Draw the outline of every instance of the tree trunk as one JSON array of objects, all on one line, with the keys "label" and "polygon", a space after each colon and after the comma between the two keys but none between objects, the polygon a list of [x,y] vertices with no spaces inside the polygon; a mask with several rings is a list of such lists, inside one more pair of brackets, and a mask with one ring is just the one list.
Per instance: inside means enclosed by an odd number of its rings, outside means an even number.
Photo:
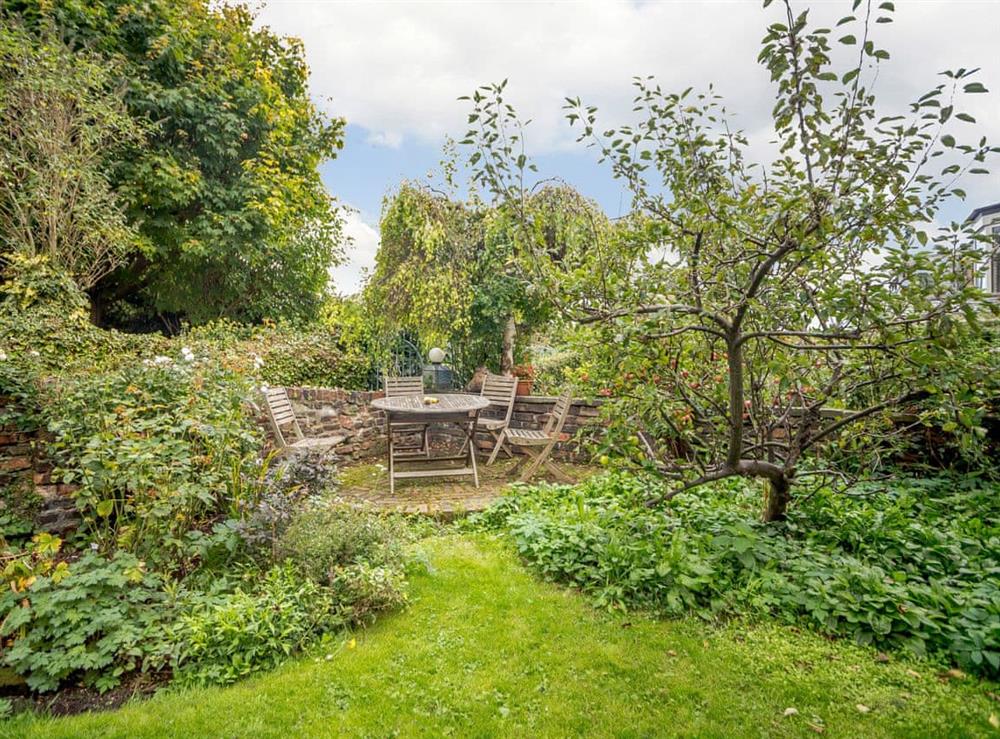
[{"label": "tree trunk", "polygon": [[505,325],[502,339],[503,343],[500,367],[500,373],[504,375],[512,375],[514,364],[514,350],[516,334],[516,322],[514,317],[510,316]]},{"label": "tree trunk", "polygon": [[764,479],[764,505],[762,518],[764,522],[772,522],[784,520],[786,516],[787,508],[790,498],[790,482],[785,476],[772,479]]},{"label": "tree trunk", "polygon": [[105,313],[103,296],[100,292],[94,291],[89,294],[90,302],[90,320],[93,325],[102,327]]}]

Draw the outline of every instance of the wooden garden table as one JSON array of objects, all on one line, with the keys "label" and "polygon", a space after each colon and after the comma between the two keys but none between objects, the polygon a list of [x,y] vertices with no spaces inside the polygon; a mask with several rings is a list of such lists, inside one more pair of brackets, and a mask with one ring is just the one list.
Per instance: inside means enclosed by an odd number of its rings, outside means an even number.
[{"label": "wooden garden table", "polygon": [[[394,494],[395,479],[443,476],[472,476],[477,489],[479,484],[475,455],[474,434],[479,413],[490,404],[489,400],[479,395],[457,394],[434,394],[397,396],[372,400],[371,406],[385,412],[390,484],[390,493]],[[403,424],[407,423],[420,424],[440,423],[456,425],[463,430],[465,437],[461,455],[446,457],[410,457],[404,461],[421,464],[423,469],[396,470],[396,457],[393,446],[392,424]],[[467,465],[458,468],[435,466],[439,462],[465,460]],[[424,401],[429,398],[436,398],[438,402],[430,404]]]}]

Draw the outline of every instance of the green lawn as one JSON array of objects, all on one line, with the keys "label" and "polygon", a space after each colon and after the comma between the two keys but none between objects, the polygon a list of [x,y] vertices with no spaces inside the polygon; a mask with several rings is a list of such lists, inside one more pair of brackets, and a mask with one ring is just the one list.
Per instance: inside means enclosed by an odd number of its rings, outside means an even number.
[{"label": "green lawn", "polygon": [[484,538],[448,537],[425,541],[430,570],[413,578],[411,608],[358,635],[355,647],[343,639],[324,652],[293,661],[276,671],[224,689],[166,693],[116,712],[55,720],[21,717],[0,725],[11,736],[231,736],[493,736],[815,736],[982,736],[997,735],[989,720],[1000,708],[986,693],[997,688],[968,678],[944,682],[929,668],[896,660],[880,663],[872,652],[783,628],[735,626],[714,630],[696,621],[658,622],[635,616],[611,616],[593,611],[579,595],[538,582],[500,546]]}]

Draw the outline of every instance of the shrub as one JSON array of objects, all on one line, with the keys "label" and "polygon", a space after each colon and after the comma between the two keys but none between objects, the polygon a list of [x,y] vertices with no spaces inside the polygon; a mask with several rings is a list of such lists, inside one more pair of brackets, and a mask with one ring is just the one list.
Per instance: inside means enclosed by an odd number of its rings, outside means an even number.
[{"label": "shrub", "polygon": [[37,376],[112,369],[166,352],[170,344],[169,340],[159,335],[136,335],[98,328],[90,322],[87,297],[66,274],[55,269],[42,257],[29,258],[15,257],[4,273],[5,282],[0,287],[0,348],[12,359],[31,358]]},{"label": "shrub", "polygon": [[404,572],[398,568],[382,566],[374,566],[366,562],[361,562],[353,565],[339,566],[330,571],[329,580],[330,589],[338,615],[346,624],[359,625],[371,622],[379,612],[395,610],[404,607],[407,602],[407,592]]},{"label": "shrub", "polygon": [[175,678],[180,685],[229,684],[251,673],[273,668],[289,655],[299,650],[315,635],[337,628],[343,623],[335,612],[333,599],[328,591],[317,584],[300,576],[292,565],[282,565],[270,569],[253,589],[248,583],[213,602],[207,603],[182,616],[171,637],[179,649]]},{"label": "shrub", "polygon": [[76,503],[83,514],[85,530],[99,543],[158,558],[182,549],[184,534],[225,508],[233,464],[260,445],[259,431],[243,406],[251,390],[245,380],[209,361],[194,361],[189,354],[177,361],[164,358],[110,372],[82,377],[60,384],[46,412],[53,437],[49,450],[57,465],[54,475],[63,482],[77,484]]},{"label": "shrub", "polygon": [[17,593],[8,588],[0,598],[0,610],[4,615],[0,635],[14,643],[5,652],[3,661],[26,679],[31,689],[50,692],[72,676],[80,675],[84,684],[104,691],[118,684],[123,674],[141,667],[143,653],[142,638],[162,615],[156,605],[163,599],[159,577],[146,571],[142,562],[130,554],[118,553],[110,560],[90,552],[65,571],[57,569],[50,575],[36,577],[26,592]]},{"label": "shrub", "polygon": [[245,464],[234,470],[234,482],[230,488],[239,491],[233,498],[233,518],[238,520],[236,528],[243,541],[254,554],[266,555],[269,559],[274,558],[276,545],[295,515],[309,503],[334,489],[337,483],[336,470],[325,453],[315,450],[303,453],[277,465],[271,456],[261,462],[252,463],[248,472]]},{"label": "shrub", "polygon": [[948,660],[991,677],[1000,675],[1000,504],[999,487],[973,478],[943,478],[867,487],[850,497],[822,490],[789,512],[788,523],[766,525],[755,520],[760,496],[743,481],[725,481],[702,493],[678,495],[666,510],[650,510],[643,504],[658,483],[620,474],[596,478],[577,486],[544,486],[522,489],[469,523],[474,526],[508,532],[523,558],[545,577],[577,586],[604,607],[650,609],[670,616],[692,611],[706,618],[730,614],[777,618],[860,643]]},{"label": "shrub", "polygon": [[353,342],[348,340],[335,328],[323,325],[297,326],[293,324],[268,322],[260,326],[250,326],[224,321],[217,321],[208,325],[189,329],[179,340],[200,352],[217,357],[230,368],[244,373],[257,375],[263,381],[272,385],[333,387],[359,389],[366,386],[370,361]]},{"label": "shrub", "polygon": [[306,577],[329,584],[336,580],[339,569],[356,564],[401,569],[403,562],[400,527],[394,519],[344,504],[328,504],[307,509],[294,518],[276,546],[277,560],[290,559]]}]

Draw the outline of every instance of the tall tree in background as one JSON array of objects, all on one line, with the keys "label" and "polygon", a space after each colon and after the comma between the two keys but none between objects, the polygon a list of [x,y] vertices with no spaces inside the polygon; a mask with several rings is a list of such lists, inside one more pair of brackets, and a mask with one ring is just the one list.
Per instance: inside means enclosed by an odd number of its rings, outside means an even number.
[{"label": "tall tree in background", "polygon": [[142,129],[128,114],[110,83],[110,70],[90,53],[74,53],[50,33],[34,40],[15,26],[0,33],[0,252],[5,260],[44,258],[50,266],[70,276],[81,290],[91,290],[139,249],[139,235],[126,220],[121,203],[113,191],[106,172],[108,157],[127,151],[142,141]]},{"label": "tall tree in background", "polygon": [[[558,289],[557,299],[582,327],[579,336],[601,373],[614,412],[633,434],[637,425],[673,445],[673,453],[657,458],[662,472],[678,480],[670,495],[734,475],[764,480],[766,521],[783,518],[794,486],[809,477],[845,474],[816,465],[817,449],[853,445],[852,461],[880,459],[862,452],[884,449],[895,434],[894,413],[921,411],[947,420],[953,432],[982,436],[983,396],[949,380],[960,363],[961,336],[977,332],[980,312],[990,308],[972,282],[986,245],[958,224],[937,231],[932,225],[946,200],[964,197],[957,178],[986,172],[980,164],[995,151],[975,129],[973,118],[958,107],[964,95],[986,92],[970,70],[953,71],[904,111],[880,112],[871,89],[881,62],[890,56],[871,38],[875,26],[892,20],[893,4],[857,1],[835,30],[810,25],[808,13],[783,2],[763,41],[759,61],[769,70],[776,95],[772,121],[779,151],[773,162],[753,165],[748,159],[749,144],[713,91],[668,93],[649,78],[635,81],[636,124],[601,131],[596,108],[568,99],[569,122],[582,126],[581,140],[594,147],[635,195],[631,235],[609,243],[596,231],[582,269],[568,270],[546,258],[544,245],[528,222],[515,233]],[[516,148],[517,119],[498,86],[478,89],[470,119],[481,123],[468,136],[479,177],[513,213],[521,212],[525,158]]]},{"label": "tall tree in background", "polygon": [[102,278],[90,291],[97,319],[121,321],[159,317],[172,326],[182,317],[197,322],[220,316],[249,321],[267,317],[306,317],[318,311],[331,264],[339,257],[342,242],[340,214],[320,181],[317,166],[343,146],[343,121],[325,118],[308,98],[307,73],[301,43],[253,27],[253,16],[242,6],[213,6],[204,0],[115,0],[75,3],[16,0],[3,4],[0,19],[4,24],[19,23],[40,35],[48,28],[57,28],[71,47],[103,56],[113,68],[130,116],[149,125],[146,144],[110,161],[109,177],[144,245],[117,271]]},{"label": "tall tree in background", "polygon": [[[405,183],[385,202],[380,228],[380,245],[373,274],[364,295],[385,336],[403,330],[417,337],[423,351],[436,344],[451,347],[452,360],[465,375],[480,365],[508,373],[516,357],[521,358],[530,336],[552,318],[552,302],[545,284],[522,257],[512,232],[521,221],[504,208],[485,207],[475,199],[467,203],[420,185]],[[593,219],[605,221],[596,206],[568,187],[548,185],[527,196],[523,212],[548,246],[550,258],[557,261],[571,248],[567,245],[582,236],[589,237]],[[587,229],[579,229],[580,213],[586,214]]]}]

